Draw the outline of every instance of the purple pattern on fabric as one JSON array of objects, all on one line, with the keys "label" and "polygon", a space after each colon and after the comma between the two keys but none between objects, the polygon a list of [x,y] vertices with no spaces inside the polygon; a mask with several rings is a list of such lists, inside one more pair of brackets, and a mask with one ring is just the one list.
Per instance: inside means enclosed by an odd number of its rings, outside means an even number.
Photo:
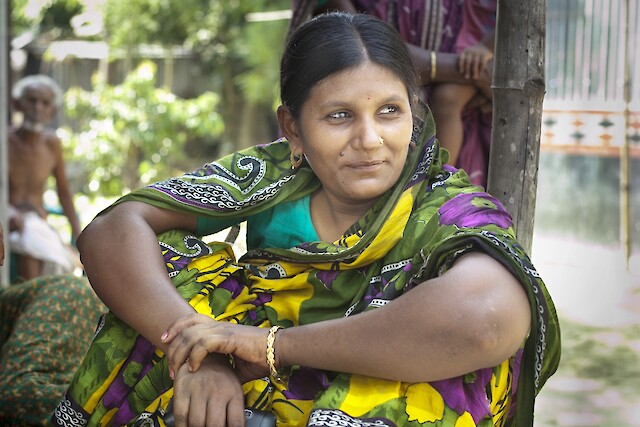
[{"label": "purple pattern on fabric", "polygon": [[458,195],[445,203],[439,210],[440,220],[440,224],[451,225],[455,225],[459,227],[481,227],[486,225],[493,224],[505,229],[512,225],[512,219],[510,214],[506,210],[499,200],[485,193],[469,193]]},{"label": "purple pattern on fabric", "polygon": [[485,389],[492,377],[492,368],[487,368],[475,371],[476,377],[473,382],[469,382],[465,381],[465,375],[450,379],[431,382],[431,386],[439,392],[447,406],[451,408],[461,415],[466,411],[470,413],[476,424],[485,417],[492,415]]},{"label": "purple pattern on fabric", "polygon": [[304,367],[300,367],[300,369],[294,372],[291,376],[288,383],[287,389],[282,392],[287,399],[306,400],[313,400],[316,396],[318,392],[326,390],[330,386],[330,382],[324,372],[320,370]]},{"label": "purple pattern on fabric", "polygon": [[317,279],[321,281],[327,289],[331,289],[333,281],[338,277],[339,271],[333,271],[321,270],[323,271],[318,271],[316,274]]},{"label": "purple pattern on fabric", "polygon": [[516,354],[513,367],[512,390],[512,395],[515,396],[517,392],[521,364],[524,350],[520,349]]},{"label": "purple pattern on fabric", "polygon": [[368,306],[372,300],[382,298],[383,296],[382,292],[379,291],[376,287],[372,286],[370,286],[367,291],[367,294],[364,295],[363,300],[365,306]]},{"label": "purple pattern on fabric", "polygon": [[126,424],[135,414],[131,410],[127,404],[123,404],[132,387],[128,386],[125,382],[124,375],[130,364],[137,363],[142,366],[138,379],[148,372],[151,367],[151,358],[155,350],[155,346],[142,336],[138,336],[130,354],[104,395],[103,403],[106,408],[113,408],[122,405],[119,409],[112,422],[116,425]]},{"label": "purple pattern on fabric", "polygon": [[172,259],[178,255],[177,253],[168,249],[163,256],[165,265],[171,265],[174,271],[178,271],[184,269],[192,259],[185,257],[181,256],[177,259]]},{"label": "purple pattern on fabric", "polygon": [[232,294],[232,298],[235,299],[239,296],[243,289],[244,289],[245,285],[241,283],[238,279],[232,276],[224,280],[218,287],[224,289],[228,291]]},{"label": "purple pattern on fabric", "polygon": [[256,299],[251,303],[255,305],[256,306],[260,306],[264,305],[264,304],[272,301],[272,295],[266,292],[257,292],[256,295],[257,295]]},{"label": "purple pattern on fabric", "polygon": [[456,173],[458,170],[458,169],[448,164],[444,164],[442,168],[445,171],[452,173]]},{"label": "purple pattern on fabric", "polygon": [[515,414],[517,407],[517,396],[518,384],[520,373],[520,369],[524,350],[520,349],[516,354],[513,368],[512,389],[512,397],[511,404],[509,410],[509,416],[513,416]]}]

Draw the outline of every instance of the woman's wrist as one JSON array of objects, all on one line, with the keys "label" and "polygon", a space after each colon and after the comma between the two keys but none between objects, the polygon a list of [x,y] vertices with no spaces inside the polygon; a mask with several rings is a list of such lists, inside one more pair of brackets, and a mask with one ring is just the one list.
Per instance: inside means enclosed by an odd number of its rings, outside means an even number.
[{"label": "woman's wrist", "polygon": [[437,76],[437,56],[436,52],[432,50],[430,53],[430,81],[435,81]]},{"label": "woman's wrist", "polygon": [[267,365],[269,368],[271,378],[280,383],[285,383],[288,379],[291,369],[288,367],[283,366],[282,359],[279,352],[276,351],[276,334],[284,329],[280,326],[275,325],[270,328],[267,338],[266,351],[266,357]]}]

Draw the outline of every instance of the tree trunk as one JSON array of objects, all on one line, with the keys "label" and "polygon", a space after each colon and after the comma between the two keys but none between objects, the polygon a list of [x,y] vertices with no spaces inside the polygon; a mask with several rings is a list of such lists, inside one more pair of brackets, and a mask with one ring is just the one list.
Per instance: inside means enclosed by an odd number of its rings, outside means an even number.
[{"label": "tree trunk", "polygon": [[518,239],[528,253],[531,249],[535,207],[543,99],[545,90],[544,71],[546,0],[499,0],[496,28],[495,65],[493,79],[493,107],[492,136],[488,180],[488,191],[500,200],[512,215]]},{"label": "tree trunk", "polygon": [[7,124],[9,120],[9,89],[11,80],[9,77],[9,24],[11,13],[11,1],[0,6],[0,108],[0,223],[3,227],[4,233],[2,244],[5,249],[5,260],[4,267],[0,267],[0,289],[9,285],[9,267],[10,263],[9,242],[7,238],[9,234],[9,225],[7,219],[7,212],[9,204],[9,176],[7,162],[8,151],[7,148],[9,130]]},{"label": "tree trunk", "polygon": [[0,5],[0,94],[3,94],[4,99],[0,100],[0,223],[4,228],[3,244],[5,249],[5,258],[4,266],[0,266],[0,289],[9,285],[9,268],[10,262],[7,237],[9,232],[7,219],[8,199],[8,169],[7,165],[8,149],[8,129],[10,97],[9,58],[9,45],[10,35],[9,31],[10,25],[11,1]]}]

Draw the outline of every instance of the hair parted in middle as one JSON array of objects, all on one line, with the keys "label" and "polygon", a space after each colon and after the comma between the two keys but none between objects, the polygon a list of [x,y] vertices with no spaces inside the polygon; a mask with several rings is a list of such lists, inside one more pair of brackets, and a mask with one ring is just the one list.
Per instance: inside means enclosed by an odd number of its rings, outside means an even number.
[{"label": "hair parted in middle", "polygon": [[282,104],[289,109],[294,118],[298,118],[302,107],[314,85],[333,74],[359,65],[368,61],[386,68],[397,76],[406,86],[411,106],[415,105],[418,89],[418,76],[407,48],[399,33],[391,26],[375,17],[364,14],[349,14],[342,12],[330,12],[318,16],[304,23],[293,32],[289,38],[281,59],[280,82],[280,93]]}]

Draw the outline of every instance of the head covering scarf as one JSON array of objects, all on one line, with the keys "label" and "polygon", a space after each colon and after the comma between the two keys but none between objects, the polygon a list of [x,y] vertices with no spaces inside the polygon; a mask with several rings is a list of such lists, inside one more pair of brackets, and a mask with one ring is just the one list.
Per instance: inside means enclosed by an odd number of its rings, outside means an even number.
[{"label": "head covering scarf", "polygon": [[[448,270],[459,256],[472,251],[484,251],[499,261],[519,279],[529,298],[531,309],[531,331],[522,349],[502,364],[452,379],[427,383],[406,383],[296,366],[285,385],[266,377],[243,384],[247,406],[276,413],[279,426],[316,426],[339,425],[370,426],[502,426],[515,421],[519,427],[532,424],[534,398],[548,377],[555,371],[559,360],[559,330],[554,307],[542,281],[521,246],[515,240],[510,216],[498,201],[470,183],[465,173],[444,165],[446,151],[440,151],[430,116],[426,124],[415,124],[414,143],[399,181],[356,223],[336,242],[306,242],[290,249],[257,248],[249,251],[238,261],[227,243],[205,244],[199,237],[173,230],[158,236],[166,267],[179,293],[199,312],[220,320],[267,328],[273,325],[288,327],[353,315],[377,308]],[[59,425],[70,419],[79,425],[164,425],[163,414],[173,391],[164,354],[111,313],[104,317],[88,353],[52,420]],[[321,186],[309,166],[292,171],[289,161],[290,148],[284,139],[231,154],[192,173],[143,188],[123,197],[121,201],[136,200],[171,210],[240,221],[274,205],[310,194]]]}]

